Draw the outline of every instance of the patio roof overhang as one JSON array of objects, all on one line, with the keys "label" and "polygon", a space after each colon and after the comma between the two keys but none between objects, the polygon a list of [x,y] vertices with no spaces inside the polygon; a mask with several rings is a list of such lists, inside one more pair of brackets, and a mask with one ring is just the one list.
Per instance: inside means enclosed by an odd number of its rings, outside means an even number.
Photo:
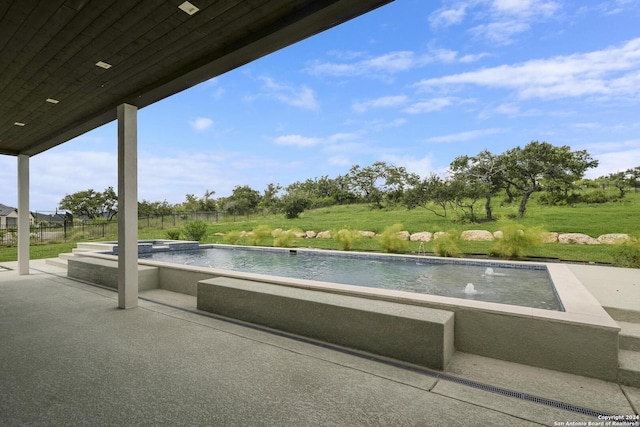
[{"label": "patio roof overhang", "polygon": [[390,2],[393,0],[193,0],[189,3],[182,0],[46,0],[6,0],[0,3],[0,154],[33,156],[116,119],[116,106],[123,104],[144,107]]}]

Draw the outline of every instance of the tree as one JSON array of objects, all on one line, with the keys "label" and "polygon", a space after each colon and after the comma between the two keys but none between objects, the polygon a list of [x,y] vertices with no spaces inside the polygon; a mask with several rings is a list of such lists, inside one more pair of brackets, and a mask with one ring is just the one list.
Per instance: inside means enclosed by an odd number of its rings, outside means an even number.
[{"label": "tree", "polygon": [[385,162],[378,161],[369,166],[362,168],[358,165],[354,165],[349,171],[348,176],[352,191],[360,195],[364,201],[369,203],[376,208],[382,208],[384,199],[391,203],[396,203],[400,202],[408,185],[411,180],[415,181],[416,176],[408,173],[404,167],[398,167],[389,165]]},{"label": "tree", "polygon": [[204,194],[200,201],[200,211],[207,212],[213,212],[217,210],[217,205],[216,200],[212,197],[215,195],[215,191],[210,190],[206,189]]},{"label": "tree", "polygon": [[[485,198],[485,209],[487,220],[493,221],[491,203],[492,197],[503,188],[503,182],[504,168],[498,157],[485,149],[477,155],[472,157],[466,156],[462,156],[456,157],[450,166],[450,172],[454,180],[465,184],[464,191],[467,197],[474,199]],[[471,209],[474,219],[473,209]]]},{"label": "tree", "polygon": [[141,202],[138,202],[138,216],[164,215],[168,215],[172,214],[173,210],[173,206],[165,200],[161,202],[159,201],[151,202],[143,199]]},{"label": "tree", "polygon": [[232,190],[232,195],[225,199],[226,200],[224,208],[227,212],[242,214],[247,214],[253,211],[257,207],[261,200],[260,193],[246,184],[245,186],[237,186]]},{"label": "tree", "polygon": [[100,195],[102,204],[102,208],[104,215],[105,213],[109,221],[117,214],[117,210],[118,198],[112,186],[108,186]]},{"label": "tree", "polygon": [[259,204],[259,207],[266,210],[271,213],[275,213],[278,208],[278,194],[282,191],[282,187],[278,184],[269,183],[265,189],[263,195]]},{"label": "tree", "polygon": [[383,193],[378,187],[384,176],[384,169],[387,165],[383,162],[376,162],[370,166],[362,168],[358,165],[355,165],[350,168],[348,175],[351,188],[354,193],[359,194],[364,201],[377,208],[382,208]]},{"label": "tree", "polygon": [[92,189],[81,191],[71,194],[67,194],[60,202],[58,208],[61,210],[69,211],[75,216],[80,217],[85,216],[90,219],[95,219],[99,217],[105,217],[110,221],[117,213],[117,197],[112,187],[108,187],[104,192],[96,192]]},{"label": "tree", "polygon": [[281,209],[285,214],[286,218],[289,219],[297,218],[302,212],[310,207],[310,203],[309,199],[300,196],[287,194],[280,199],[280,205]]},{"label": "tree", "polygon": [[200,210],[200,203],[197,197],[193,194],[190,193],[185,195],[185,200],[181,205],[176,206],[177,210],[184,212],[196,212]]},{"label": "tree", "polygon": [[505,183],[514,187],[522,193],[522,197],[519,208],[519,216],[523,218],[527,203],[531,195],[535,192],[543,191],[546,187],[551,188],[569,188],[576,181],[582,178],[586,170],[598,166],[598,161],[593,159],[585,150],[573,151],[567,146],[556,147],[546,142],[532,141],[523,148],[518,147],[508,150],[500,156],[504,171],[503,179]]},{"label": "tree", "polygon": [[630,168],[625,171],[620,171],[612,173],[605,177],[600,178],[609,182],[613,182],[613,185],[617,188],[620,193],[620,198],[623,198],[625,196],[627,188],[637,188],[640,177],[640,166],[634,168]]},{"label": "tree", "polygon": [[428,210],[438,216],[447,217],[447,207],[451,205],[453,197],[449,181],[443,179],[436,174],[432,174],[418,182],[405,192],[404,199],[405,204],[409,210],[419,206]]},{"label": "tree", "polygon": [[455,176],[446,181],[451,201],[450,203],[462,209],[468,216],[469,221],[473,223],[477,223],[477,217],[475,207],[479,199],[482,198],[485,193],[482,186],[477,183],[462,176]]},{"label": "tree", "polygon": [[334,188],[332,195],[331,194],[332,198],[339,204],[351,204],[357,202],[358,198],[357,195],[352,192],[350,186],[349,179],[347,175],[339,175],[333,180]]},{"label": "tree", "polygon": [[215,191],[205,190],[203,197],[199,198],[193,194],[186,194],[184,202],[180,204],[175,206],[175,209],[181,212],[209,212],[216,211],[218,206],[218,202],[212,197],[215,193]]},{"label": "tree", "polygon": [[399,203],[402,201],[405,191],[415,183],[419,181],[420,177],[416,174],[408,173],[405,167],[398,167],[391,165],[387,165],[384,174],[384,178],[385,180],[382,189],[385,199],[388,203],[395,204]]}]

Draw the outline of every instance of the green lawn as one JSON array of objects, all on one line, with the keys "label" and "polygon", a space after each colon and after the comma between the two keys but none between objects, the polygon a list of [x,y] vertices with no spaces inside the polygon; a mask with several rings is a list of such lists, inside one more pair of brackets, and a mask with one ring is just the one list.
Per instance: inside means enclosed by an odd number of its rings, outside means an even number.
[{"label": "green lawn", "polygon": [[[623,233],[640,237],[640,193],[631,192],[622,201],[591,205],[581,204],[570,206],[544,206],[533,202],[529,204],[524,218],[516,218],[517,204],[500,207],[498,198],[494,202],[494,215],[498,221],[475,224],[462,222],[456,212],[450,212],[446,218],[440,217],[423,208],[409,210],[401,207],[394,209],[372,209],[365,205],[348,205],[308,210],[297,219],[286,219],[281,215],[257,215],[234,222],[210,222],[208,234],[203,243],[222,243],[225,238],[214,234],[252,230],[261,225],[272,228],[321,231],[348,228],[379,233],[389,226],[399,223],[410,233],[422,231],[460,231],[468,229],[484,229],[494,232],[510,222],[514,222],[526,228],[540,227],[548,231],[585,233],[593,237],[609,233]],[[549,258],[574,261],[609,263],[615,262],[617,247],[608,245],[569,245],[556,243],[539,245],[525,250],[525,258]],[[75,245],[74,241],[51,244],[36,244],[31,246],[31,259],[56,257],[59,253],[70,252]],[[332,239],[297,239],[291,244],[296,247],[310,247],[332,249],[340,249],[340,244]],[[171,224],[147,228],[146,221],[141,221],[139,233],[140,239],[167,238],[166,229],[175,227]],[[488,242],[460,242],[461,250],[468,255],[487,255],[492,244]],[[363,238],[354,245],[353,250],[368,251],[384,251],[382,245],[375,239]],[[0,261],[11,261],[17,259],[16,247],[0,247]],[[409,242],[406,252],[418,252],[419,242]],[[433,252],[433,242],[422,244],[421,251]],[[265,245],[273,245],[273,239],[268,238],[259,243]],[[117,236],[107,236],[104,240],[114,240]],[[251,243],[246,239],[239,242],[246,245]]]}]

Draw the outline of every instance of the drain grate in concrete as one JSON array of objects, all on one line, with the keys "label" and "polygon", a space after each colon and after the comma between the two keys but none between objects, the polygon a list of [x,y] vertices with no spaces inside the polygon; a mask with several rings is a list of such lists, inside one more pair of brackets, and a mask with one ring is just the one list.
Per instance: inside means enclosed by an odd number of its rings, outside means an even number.
[{"label": "drain grate in concrete", "polygon": [[474,388],[486,391],[535,403],[571,412],[596,418],[611,416],[615,414],[611,414],[550,399],[511,390],[453,376],[436,372],[423,372],[429,375],[444,380],[468,386]]}]

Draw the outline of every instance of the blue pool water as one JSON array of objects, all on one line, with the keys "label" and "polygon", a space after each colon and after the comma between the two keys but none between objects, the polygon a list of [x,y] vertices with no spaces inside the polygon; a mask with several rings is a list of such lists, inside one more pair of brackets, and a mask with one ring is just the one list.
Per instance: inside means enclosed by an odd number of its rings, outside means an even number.
[{"label": "blue pool water", "polygon": [[421,257],[391,257],[378,255],[321,253],[314,251],[298,251],[245,248],[213,248],[185,251],[156,252],[148,254],[141,254],[139,258],[189,265],[296,278],[417,293],[469,299],[561,311],[562,306],[558,299],[547,269],[539,265],[524,266],[505,263],[483,263],[470,261],[433,259]]}]

